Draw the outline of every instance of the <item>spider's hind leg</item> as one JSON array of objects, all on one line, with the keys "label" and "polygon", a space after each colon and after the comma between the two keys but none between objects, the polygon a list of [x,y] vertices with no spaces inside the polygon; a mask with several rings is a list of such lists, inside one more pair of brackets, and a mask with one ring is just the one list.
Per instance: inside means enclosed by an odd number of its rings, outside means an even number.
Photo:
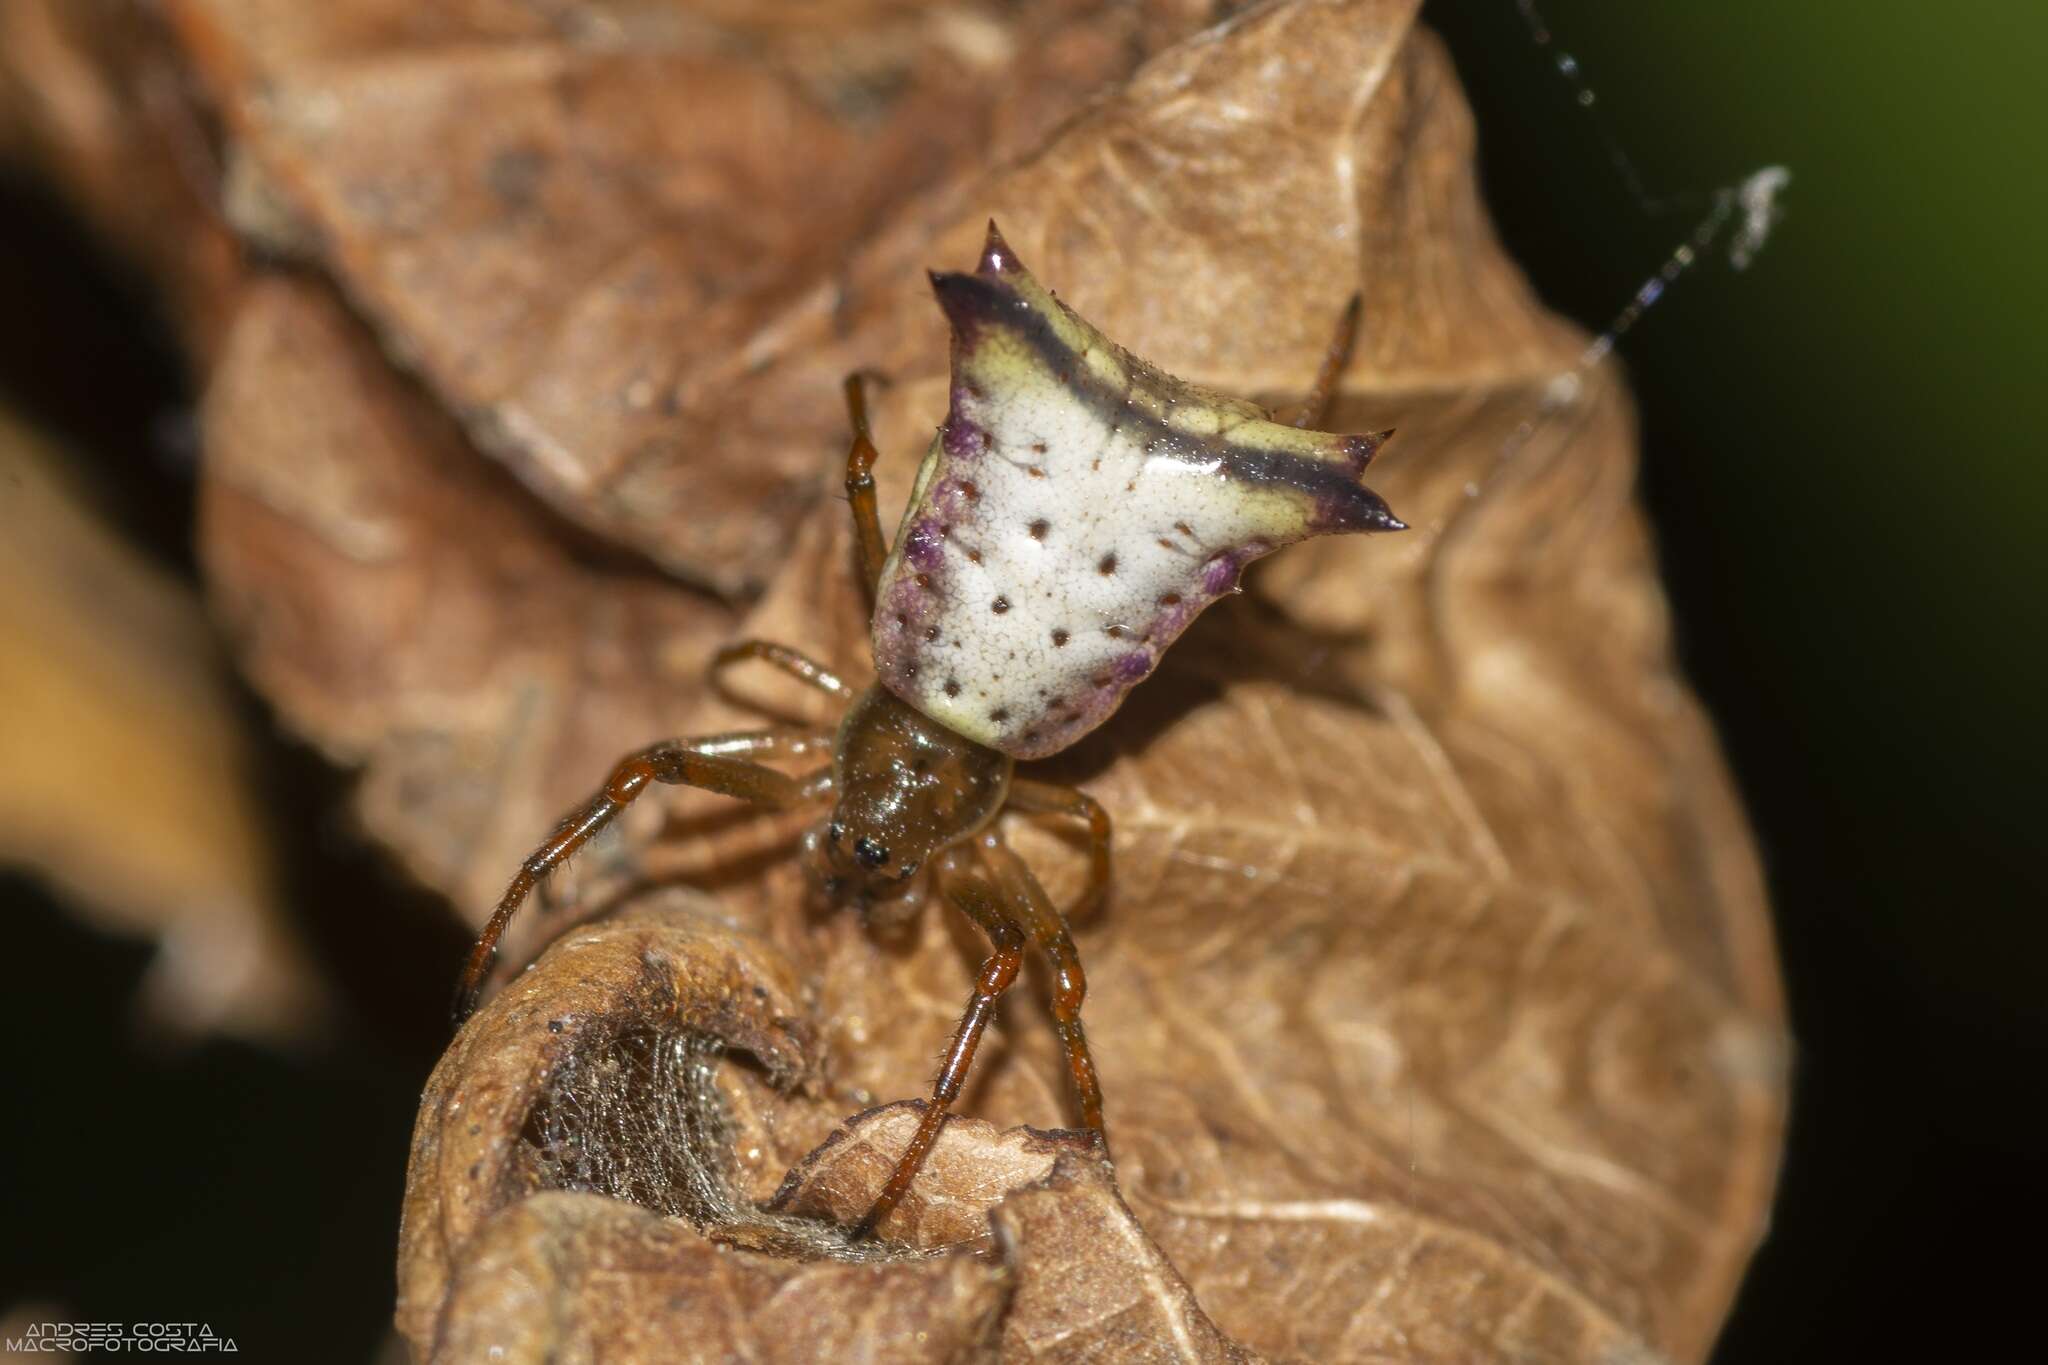
[{"label": "spider's hind leg", "polygon": [[853,434],[848,454],[845,486],[853,517],[862,586],[869,609],[873,608],[888,547],[881,530],[876,487],[871,471],[878,456],[869,428],[865,398],[865,374],[856,372],[845,379],[844,393]]},{"label": "spider's hind leg", "polygon": [[757,659],[817,690],[838,700],[849,701],[856,690],[828,668],[791,647],[759,639],[748,639],[721,647],[713,657],[709,669],[715,680],[734,664],[751,659]]},{"label": "spider's hind leg", "polygon": [[1340,316],[1338,324],[1313,384],[1291,424],[1300,428],[1316,426],[1322,422],[1334,392],[1336,380],[1351,357],[1362,307],[1362,294],[1353,294]]}]

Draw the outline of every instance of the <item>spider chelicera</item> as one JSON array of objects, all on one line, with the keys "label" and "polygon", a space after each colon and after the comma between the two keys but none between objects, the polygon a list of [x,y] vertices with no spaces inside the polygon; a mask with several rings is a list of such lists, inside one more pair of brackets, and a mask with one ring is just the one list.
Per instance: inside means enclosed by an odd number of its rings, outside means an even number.
[{"label": "spider chelicera", "polygon": [[[915,1133],[852,1237],[867,1237],[907,1193],[959,1093],[989,1019],[1034,946],[1053,968],[1052,1012],[1084,1126],[1103,1135],[1103,1097],[1080,1017],[1087,981],[1067,923],[1100,907],[1110,886],[1112,825],[1105,808],[1080,790],[1018,775],[1015,764],[1063,749],[1107,718],[1200,609],[1234,590],[1245,563],[1307,535],[1402,528],[1357,477],[1386,436],[1338,436],[1304,429],[1324,407],[1355,330],[1357,300],[1347,309],[1298,421],[1289,427],[1255,406],[1186,385],[1115,347],[1030,277],[992,224],[978,271],[931,276],[954,333],[952,397],[892,551],[880,527],[863,381],[850,376],[844,388],[853,433],[845,478],[880,681],[858,692],[825,667],[782,645],[750,639],[719,651],[713,669],[752,659],[774,667],[845,704],[835,733],[764,730],[663,742],[619,761],[601,791],[524,861],[479,937],[458,985],[457,1022],[471,1013],[509,921],[532,890],[654,782],[694,786],[778,809],[834,802],[828,819],[805,836],[805,852],[833,898],[873,906],[901,900],[919,878],[983,930],[991,942]],[[1004,840],[996,820],[1005,810],[1070,817],[1087,826],[1088,879],[1074,906],[1062,911]],[[795,777],[756,761],[830,753],[829,766]]]}]

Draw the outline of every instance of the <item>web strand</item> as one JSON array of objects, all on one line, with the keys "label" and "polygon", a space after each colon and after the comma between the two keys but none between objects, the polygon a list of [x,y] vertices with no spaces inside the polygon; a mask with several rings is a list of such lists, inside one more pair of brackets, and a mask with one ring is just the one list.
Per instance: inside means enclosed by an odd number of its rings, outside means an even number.
[{"label": "web strand", "polygon": [[[1537,414],[1519,424],[1502,454],[1504,458],[1527,442],[1542,423],[1579,398],[1590,370],[1605,360],[1681,278],[1712,254],[1714,244],[1735,224],[1725,255],[1731,269],[1745,270],[1763,249],[1780,215],[1779,198],[1791,179],[1787,168],[1768,165],[1736,183],[1713,190],[1707,211],[1582,351],[1572,368],[1556,376],[1547,388]],[[1600,112],[1602,103],[1578,59],[1563,47],[1534,0],[1514,0],[1532,44],[1546,55],[1549,65],[1570,88],[1574,105],[1584,111],[1607,159],[1628,194],[1647,218],[1659,216],[1699,197],[1695,194],[1653,195],[1637,166]]]},{"label": "web strand", "polygon": [[1646,216],[1660,216],[1675,207],[1674,200],[1652,194],[1632,159],[1600,113],[1601,105],[1597,92],[1588,81],[1577,58],[1559,45],[1554,32],[1537,8],[1535,0],[1516,0],[1516,7],[1526,27],[1532,44],[1543,51],[1556,74],[1570,87],[1574,105],[1582,110],[1613,169],[1633,200]]}]

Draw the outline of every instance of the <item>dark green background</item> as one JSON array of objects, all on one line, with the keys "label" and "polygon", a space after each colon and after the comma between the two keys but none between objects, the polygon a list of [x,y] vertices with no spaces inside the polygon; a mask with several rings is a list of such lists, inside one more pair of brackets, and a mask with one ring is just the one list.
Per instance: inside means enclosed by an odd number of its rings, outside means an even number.
[{"label": "dark green background", "polygon": [[2028,4],[1543,3],[1543,16],[1598,89],[1598,126],[1531,51],[1508,0],[1433,5],[1478,106],[1490,197],[1511,246],[1551,302],[1597,327],[1691,220],[1646,218],[1610,167],[1600,132],[1620,140],[1654,191],[1710,188],[1770,162],[1793,169],[1781,230],[1748,273],[1703,270],[1684,280],[1624,347],[1645,412],[1643,486],[1658,528],[1685,664],[1717,719],[1765,848],[1798,1044],[1790,1154],[1776,1221],[1721,1346],[1722,1360],[2001,1358],[2037,1278],[2038,1255],[1994,1251],[1999,1225],[2028,1229],[2041,1213],[2043,1141],[2034,1119],[2048,1055],[2048,883],[2040,856],[2040,788],[2048,769],[2043,652],[2048,406],[2037,334],[2048,296],[2040,250],[2048,6]]},{"label": "dark green background", "polygon": [[[1597,328],[1693,222],[1698,205],[1647,213],[1612,167],[1602,135],[1622,144],[1655,194],[1705,191],[1773,161],[1793,169],[1781,231],[1747,274],[1710,266],[1685,279],[1624,347],[1645,410],[1645,492],[1657,524],[1687,667],[1719,720],[1769,862],[1799,1047],[1791,1148],[1777,1220],[1721,1347],[1724,1361],[1993,1357],[2031,1295],[2040,1254],[1992,1251],[2001,1222],[2024,1234],[2041,1212],[2043,1146],[2024,1103],[2041,1092],[2048,1003],[2036,795],[2048,763],[2042,712],[2043,432],[2048,426],[2035,321],[2048,309],[2048,273],[2039,262],[2048,5],[1546,2],[1542,11],[1601,97],[1590,118],[1529,39],[1513,0],[1432,3],[1478,109],[1488,190],[1508,243],[1551,303]],[[178,1056],[138,1050],[122,1011],[147,954],[76,929],[32,886],[8,880],[11,974],[0,1151],[11,1229],[0,1246],[0,1303],[54,1298],[80,1319],[204,1318],[243,1341],[245,1358],[362,1361],[385,1335],[400,1174],[416,1092],[445,1037],[441,1006],[460,938],[383,877],[334,816],[335,777],[282,742],[268,760],[294,835],[298,904],[351,1005],[338,1045],[310,1063],[223,1043]],[[190,393],[137,288],[27,182],[0,182],[0,394],[105,462],[136,535],[189,571]]]}]

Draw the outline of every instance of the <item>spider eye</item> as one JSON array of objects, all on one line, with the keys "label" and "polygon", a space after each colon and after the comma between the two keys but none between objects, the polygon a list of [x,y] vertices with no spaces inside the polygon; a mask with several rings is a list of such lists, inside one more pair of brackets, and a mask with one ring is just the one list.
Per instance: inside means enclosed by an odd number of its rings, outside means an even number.
[{"label": "spider eye", "polygon": [[829,841],[834,844],[838,844],[843,841],[845,832],[842,822],[835,819],[830,822],[827,828],[826,834]]},{"label": "spider eye", "polygon": [[865,836],[860,836],[854,842],[854,853],[856,860],[865,868],[872,870],[885,864],[889,858],[889,852],[887,848],[874,842]]}]

